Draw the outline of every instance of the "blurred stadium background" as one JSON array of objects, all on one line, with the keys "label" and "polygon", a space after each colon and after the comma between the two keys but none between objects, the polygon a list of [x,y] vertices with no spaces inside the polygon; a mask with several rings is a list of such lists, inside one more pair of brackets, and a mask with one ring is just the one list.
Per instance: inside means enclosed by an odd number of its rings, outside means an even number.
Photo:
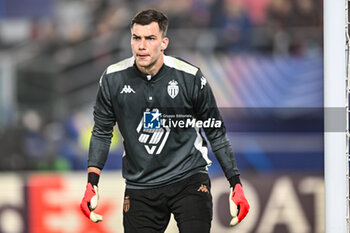
[{"label": "blurred stadium background", "polygon": [[[0,233],[27,232],[34,233],[121,232],[123,183],[120,172],[121,165],[122,145],[119,134],[116,129],[110,154],[101,182],[101,203],[100,212],[104,214],[105,222],[92,224],[80,214],[79,204],[84,191],[86,180],[87,153],[92,125],[92,109],[100,76],[107,66],[123,58],[131,56],[129,22],[135,13],[144,8],[156,8],[165,12],[170,20],[169,32],[170,44],[167,54],[181,57],[200,67],[213,88],[218,104],[221,108],[242,176],[246,192],[251,203],[251,212],[241,225],[233,229],[228,228],[229,218],[227,199],[229,189],[222,172],[214,157],[210,155],[214,163],[210,168],[215,207],[212,233],[230,232],[293,233],[324,232],[323,133],[323,34],[322,23],[323,3],[319,0],[128,0],[0,0]],[[167,232],[177,232],[176,226],[172,221]]]}]

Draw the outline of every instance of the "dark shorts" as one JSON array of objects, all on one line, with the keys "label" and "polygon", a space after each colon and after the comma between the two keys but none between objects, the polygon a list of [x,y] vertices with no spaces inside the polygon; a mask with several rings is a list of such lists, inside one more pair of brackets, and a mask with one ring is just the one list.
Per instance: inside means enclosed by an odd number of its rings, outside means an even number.
[{"label": "dark shorts", "polygon": [[124,216],[123,221],[125,233],[144,232],[150,233],[153,232],[164,232],[168,224],[170,218],[170,214],[173,213],[178,226],[181,233],[204,233],[210,231],[212,216],[212,198],[210,190],[211,186],[209,176],[203,173],[199,173],[183,180],[163,187],[151,189],[126,189],[125,193],[123,213]]}]

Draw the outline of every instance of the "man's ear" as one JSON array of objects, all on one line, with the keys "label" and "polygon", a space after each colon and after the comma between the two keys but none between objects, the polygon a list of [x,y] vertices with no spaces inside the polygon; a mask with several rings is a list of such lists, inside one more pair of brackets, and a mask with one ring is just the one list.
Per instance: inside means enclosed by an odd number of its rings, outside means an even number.
[{"label": "man's ear", "polygon": [[161,45],[161,50],[162,52],[167,48],[169,43],[169,39],[166,37],[165,36],[162,40]]}]

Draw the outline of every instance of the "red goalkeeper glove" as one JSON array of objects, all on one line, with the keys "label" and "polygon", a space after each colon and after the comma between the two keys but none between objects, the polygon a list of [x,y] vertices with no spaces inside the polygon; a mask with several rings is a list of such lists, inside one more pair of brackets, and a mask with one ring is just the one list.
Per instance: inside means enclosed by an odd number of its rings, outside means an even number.
[{"label": "red goalkeeper glove", "polygon": [[231,186],[231,190],[229,198],[230,212],[232,217],[233,217],[230,223],[230,227],[234,226],[243,220],[249,211],[250,206],[244,195],[244,192],[240,182],[234,185],[234,190]]},{"label": "red goalkeeper glove", "polygon": [[103,219],[104,218],[100,215],[95,213],[94,210],[97,208],[98,202],[99,197],[97,184],[98,182],[99,176],[97,173],[91,172],[88,175],[88,183],[87,183],[85,192],[84,196],[80,205],[80,207],[85,216],[86,216],[92,221],[96,223],[102,221]]}]

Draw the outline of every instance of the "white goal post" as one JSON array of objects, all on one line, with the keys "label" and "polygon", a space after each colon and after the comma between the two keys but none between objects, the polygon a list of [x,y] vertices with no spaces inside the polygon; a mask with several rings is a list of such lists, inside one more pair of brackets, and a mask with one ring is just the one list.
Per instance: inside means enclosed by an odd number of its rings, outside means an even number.
[{"label": "white goal post", "polygon": [[[347,17],[346,12],[348,0],[343,1],[339,0],[324,0],[324,104],[325,114],[324,151],[325,157],[324,161],[325,191],[325,225],[326,233],[344,233],[349,232],[348,225],[348,210],[349,206],[348,197],[348,179],[347,175],[348,171],[348,154],[346,150],[348,144],[347,139],[346,128],[342,131],[332,130],[332,125],[336,121],[341,120],[345,121],[349,118],[345,116],[336,116],[331,112],[337,108],[346,110],[347,100],[346,77],[347,73],[346,44],[346,36],[345,29]],[[343,111],[346,116],[349,111]],[[344,122],[344,126],[349,124]]]}]

